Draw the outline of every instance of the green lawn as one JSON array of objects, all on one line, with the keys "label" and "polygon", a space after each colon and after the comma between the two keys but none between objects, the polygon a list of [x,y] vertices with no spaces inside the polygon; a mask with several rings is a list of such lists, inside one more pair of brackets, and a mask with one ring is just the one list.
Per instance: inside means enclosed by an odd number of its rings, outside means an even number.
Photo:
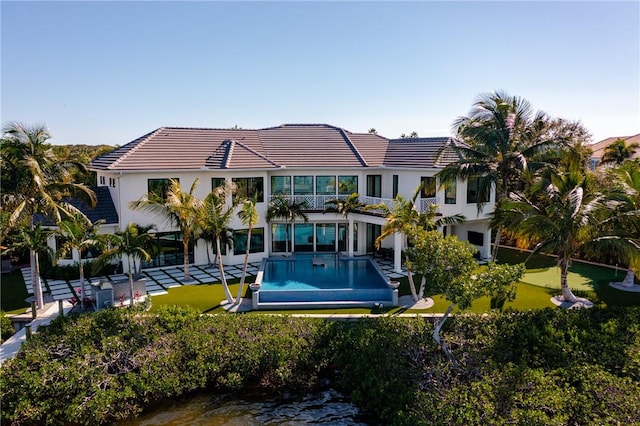
[{"label": "green lawn", "polygon": [[[640,293],[631,293],[618,290],[609,286],[608,282],[623,280],[624,270],[617,273],[614,269],[575,262],[570,268],[569,283],[576,294],[588,298],[597,304],[605,306],[623,306],[640,305]],[[551,297],[559,294],[560,280],[554,259],[548,256],[536,255],[527,260],[527,272],[518,287],[516,300],[505,304],[504,309],[520,310],[537,309],[556,306],[549,301]],[[225,298],[221,283],[182,286],[169,289],[166,295],[153,296],[153,310],[162,305],[174,305],[191,306],[204,313],[220,313],[224,312],[220,304]],[[285,314],[330,314],[413,313],[443,313],[447,308],[448,302],[439,296],[434,296],[435,305],[427,310],[408,310],[401,308],[386,307],[382,310],[366,308],[286,310],[273,312]],[[27,295],[25,286],[20,273],[2,276],[1,308],[12,313],[24,312],[26,307],[24,300]],[[515,263],[522,262],[528,257],[528,253],[510,249],[501,249],[498,257],[501,262]],[[478,313],[490,311],[490,299],[486,297],[476,301],[468,311]],[[399,291],[401,296],[410,294],[407,278],[401,278]],[[231,293],[235,296],[238,289],[238,280],[229,281]],[[245,294],[248,298],[251,291],[247,289]],[[252,277],[248,277],[246,282],[253,282]]]}]

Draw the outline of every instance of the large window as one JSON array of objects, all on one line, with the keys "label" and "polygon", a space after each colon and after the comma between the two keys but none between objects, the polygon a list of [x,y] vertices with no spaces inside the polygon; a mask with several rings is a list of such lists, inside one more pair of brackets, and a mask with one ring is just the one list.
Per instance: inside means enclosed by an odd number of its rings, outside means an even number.
[{"label": "large window", "polygon": [[281,252],[292,251],[291,230],[291,225],[282,223],[274,223],[271,225],[272,235],[272,252]]},{"label": "large window", "polygon": [[[182,232],[159,232],[155,234],[155,241],[150,246],[154,247],[150,251],[154,254],[152,258],[149,262],[142,262],[142,268],[163,266],[170,265],[180,265],[184,263]],[[193,242],[190,242],[188,249],[190,260],[193,260]]]},{"label": "large window", "polygon": [[477,246],[483,246],[484,244],[484,236],[482,233],[473,231],[468,231],[468,238],[467,238],[469,242],[470,243]]},{"label": "large window", "polygon": [[291,176],[271,176],[271,194],[276,195],[291,195]]},{"label": "large window", "polygon": [[310,224],[302,223],[304,224],[294,224],[294,252],[312,252],[314,249],[314,237],[313,233],[314,225]]},{"label": "large window", "polygon": [[[170,178],[160,178],[158,179],[148,179],[148,186],[147,193],[152,195],[152,193],[161,198],[166,198],[166,194],[169,188],[170,184]],[[174,178],[172,179],[179,182],[179,178]]]},{"label": "large window", "polygon": [[316,176],[316,195],[336,195],[336,176]]},{"label": "large window", "polygon": [[[252,229],[249,249],[250,253],[259,253],[264,252],[264,228],[256,228]],[[233,232],[234,244],[234,255],[246,254],[248,230],[244,229],[245,230],[237,230]]]},{"label": "large window", "polygon": [[456,204],[457,190],[457,181],[454,180],[452,183],[446,185],[445,188],[445,204]]},{"label": "large window", "polygon": [[335,251],[336,233],[336,224],[331,224],[320,223],[316,225],[316,251]]},{"label": "large window", "polygon": [[263,177],[251,177],[249,178],[233,178],[233,182],[237,185],[237,191],[235,195],[239,200],[246,199],[252,199],[255,197],[257,198],[257,202],[264,202],[264,192]]},{"label": "large window", "polygon": [[338,176],[338,195],[349,195],[353,193],[358,192],[358,176]]},{"label": "large window", "polygon": [[224,177],[213,177],[211,180],[212,184],[211,189],[213,190],[219,187],[224,187],[226,183],[226,181]]},{"label": "large window", "polygon": [[367,175],[366,195],[372,197],[381,197],[381,189],[382,175]]},{"label": "large window", "polygon": [[313,195],[314,191],[313,182],[313,176],[294,176],[294,195]]},{"label": "large window", "polygon": [[436,181],[434,177],[421,177],[421,182],[422,186],[421,193],[421,198],[432,198],[436,197]]},{"label": "large window", "polygon": [[487,203],[489,200],[489,192],[488,190],[482,193],[480,186],[480,182],[478,178],[469,178],[467,182],[467,203],[471,204],[478,203]]},{"label": "large window", "polygon": [[381,235],[381,225],[366,223],[366,251],[370,253],[375,251],[375,242],[377,238]]},{"label": "large window", "polygon": [[[344,223],[338,223],[338,251],[348,251],[347,242],[347,238],[346,238],[348,230],[348,224]],[[354,233],[352,234],[354,251],[357,251],[357,233],[358,235],[357,228],[358,223],[354,223]]]}]

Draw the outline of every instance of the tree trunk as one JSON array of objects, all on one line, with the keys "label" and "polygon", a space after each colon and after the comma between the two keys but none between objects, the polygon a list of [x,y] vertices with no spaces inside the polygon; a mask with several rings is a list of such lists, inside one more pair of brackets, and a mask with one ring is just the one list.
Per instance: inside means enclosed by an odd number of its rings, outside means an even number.
[{"label": "tree trunk", "polygon": [[285,244],[285,254],[288,254],[289,250],[289,228],[288,223],[285,223],[285,239],[286,237]]},{"label": "tree trunk", "polygon": [[496,262],[501,236],[502,230],[502,226],[499,226],[496,232],[496,235],[493,248],[492,256],[492,260]]},{"label": "tree trunk", "polygon": [[[184,271],[184,281],[188,283],[191,279],[189,271],[189,238],[183,238],[183,255],[184,263],[183,261]],[[186,235],[185,231],[182,235]]]},{"label": "tree trunk", "polygon": [[421,279],[421,283],[419,293],[418,291],[418,296],[420,299],[424,299],[424,293],[426,285],[426,277],[424,274]]},{"label": "tree trunk", "polygon": [[130,307],[132,307],[134,303],[134,295],[133,278],[133,274],[131,266],[131,259],[130,255],[127,255],[128,270],[128,274],[130,291]]},{"label": "tree trunk", "polygon": [[37,309],[42,309],[44,305],[42,288],[39,267],[39,257],[37,251],[33,250],[30,250],[30,257],[32,280],[32,284],[36,301],[36,305]]},{"label": "tree trunk", "polygon": [[250,244],[251,232],[253,230],[249,226],[247,237],[247,245],[244,262],[243,270],[240,281],[238,294],[235,303],[240,305],[243,295],[244,291],[244,287],[250,252]]},{"label": "tree trunk", "polygon": [[438,321],[436,325],[432,336],[434,340],[441,348],[445,354],[448,360],[453,363],[456,368],[460,368],[457,362],[449,350],[446,344],[440,335],[441,329],[455,305],[454,303],[450,304],[442,318]]},{"label": "tree trunk", "polygon": [[560,261],[561,279],[561,287],[563,299],[567,302],[571,303],[575,303],[577,300],[576,296],[573,294],[568,284],[568,271],[569,263],[565,260]]},{"label": "tree trunk", "polygon": [[226,279],[223,268],[222,259],[220,253],[221,246],[220,242],[220,238],[216,238],[216,246],[218,254],[218,265],[221,277],[221,280],[223,287],[224,292],[226,297],[229,304],[234,304],[234,300],[232,295],[230,292]]},{"label": "tree trunk", "polygon": [[81,308],[84,309],[85,307],[83,298],[88,298],[85,285],[84,272],[83,264],[82,262],[82,258],[80,255],[79,268],[79,272],[81,289],[83,297],[82,296],[80,301],[81,305]]},{"label": "tree trunk", "polygon": [[411,293],[413,298],[416,303],[420,300],[416,292],[415,285],[413,278],[413,274],[411,270],[407,270],[408,274],[409,288],[410,286]]}]

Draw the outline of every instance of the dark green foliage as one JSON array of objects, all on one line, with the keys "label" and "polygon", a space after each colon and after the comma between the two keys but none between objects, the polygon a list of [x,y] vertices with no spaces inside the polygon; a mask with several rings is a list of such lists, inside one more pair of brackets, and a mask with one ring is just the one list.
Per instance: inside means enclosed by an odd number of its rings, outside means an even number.
[{"label": "dark green foliage", "polygon": [[6,316],[5,312],[0,310],[0,344],[6,340],[14,334],[14,331],[11,320]]},{"label": "dark green foliage", "polygon": [[3,424],[102,424],[128,417],[170,398],[206,388],[209,392],[243,391],[257,387],[277,392],[288,390],[306,391],[329,378],[377,423],[389,425],[512,424],[554,425],[559,424],[640,424],[640,308],[595,309],[579,311],[550,310],[453,316],[442,329],[462,368],[456,370],[431,339],[433,324],[424,318],[382,318],[349,322],[335,322],[285,317],[254,315],[201,316],[193,309],[165,308],[154,314],[135,308],[106,310],[93,314],[59,318],[32,338],[13,360],[9,360],[0,370]]}]

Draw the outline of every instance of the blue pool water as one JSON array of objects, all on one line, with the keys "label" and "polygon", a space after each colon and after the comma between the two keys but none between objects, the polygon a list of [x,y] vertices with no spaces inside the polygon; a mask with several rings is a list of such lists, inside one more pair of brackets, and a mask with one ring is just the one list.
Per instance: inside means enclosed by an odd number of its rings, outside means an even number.
[{"label": "blue pool water", "polygon": [[262,268],[262,277],[259,298],[260,303],[285,303],[290,302],[299,303],[310,302],[314,303],[325,302],[353,302],[357,304],[391,303],[393,293],[387,284],[387,279],[371,258],[350,258],[340,257],[334,254],[297,254],[291,258],[270,258],[264,260]]}]

